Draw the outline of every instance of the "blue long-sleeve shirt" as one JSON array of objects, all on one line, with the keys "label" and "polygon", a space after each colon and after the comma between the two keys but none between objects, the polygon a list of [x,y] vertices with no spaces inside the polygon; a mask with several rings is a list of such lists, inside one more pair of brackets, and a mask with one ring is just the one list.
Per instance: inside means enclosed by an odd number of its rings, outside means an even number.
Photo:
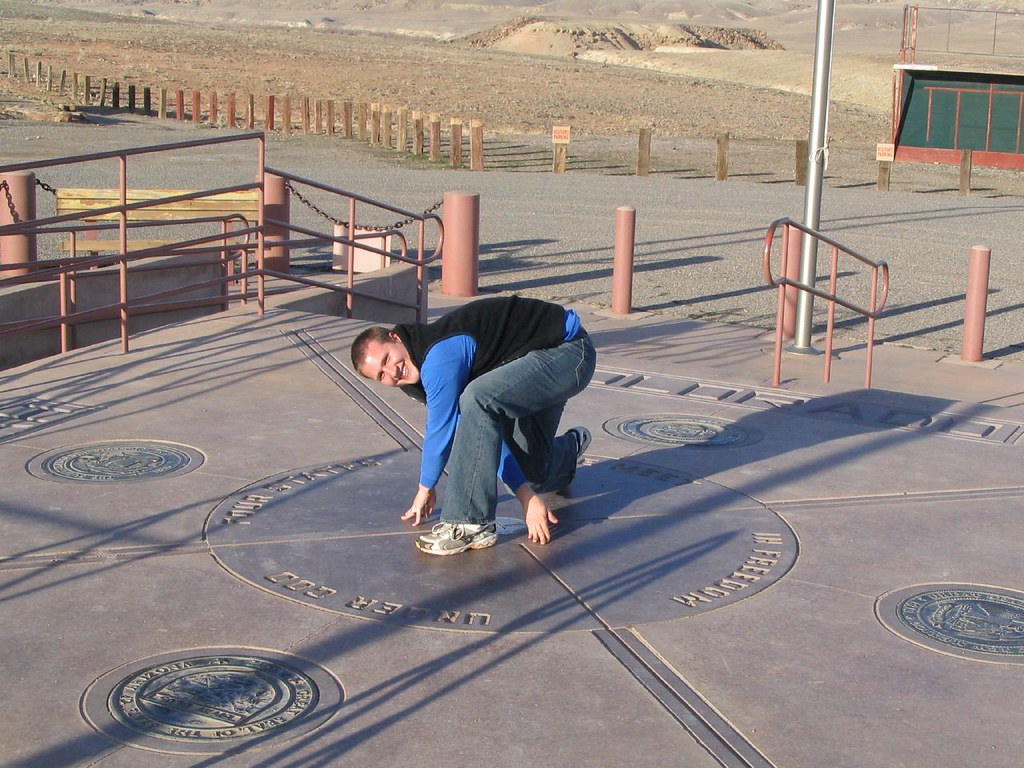
[{"label": "blue long-sleeve shirt", "polygon": [[[476,341],[466,333],[444,339],[433,345],[427,353],[420,368],[420,380],[426,393],[427,417],[419,483],[425,487],[433,488],[437,483],[450,455],[459,418],[458,400],[467,383],[476,351]],[[500,454],[498,475],[506,486],[514,491],[528,480],[503,440]],[[579,331],[580,319],[573,310],[566,310],[564,340],[571,340]]]}]

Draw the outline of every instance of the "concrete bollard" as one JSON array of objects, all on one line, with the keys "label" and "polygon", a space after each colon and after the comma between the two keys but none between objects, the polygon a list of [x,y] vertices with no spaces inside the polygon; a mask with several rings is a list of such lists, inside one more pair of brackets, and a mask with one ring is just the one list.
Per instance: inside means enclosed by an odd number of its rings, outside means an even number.
[{"label": "concrete bollard", "polygon": [[[266,220],[273,219],[290,224],[290,198],[285,179],[273,174],[264,174],[264,215]],[[269,270],[285,273],[290,269],[290,254],[288,245],[274,245],[274,242],[290,240],[290,229],[286,226],[267,223],[264,232],[264,267]]]},{"label": "concrete bollard", "polygon": [[611,310],[615,313],[624,315],[631,313],[635,233],[635,208],[627,206],[621,206],[616,209],[615,224]]},{"label": "concrete bollard", "polygon": [[[802,231],[796,227],[786,226],[783,242],[786,255],[786,267],[783,277],[793,281],[799,281],[800,263],[802,247]],[[784,291],[784,300],[785,304],[782,337],[787,340],[793,340],[796,334],[797,314],[796,309],[800,290],[788,284]]]},{"label": "concrete bollard", "polygon": [[443,196],[442,217],[444,228],[444,243],[442,253],[442,295],[472,297],[478,294],[479,246],[479,194],[471,193],[449,192]]},{"label": "concrete bollard", "polygon": [[[0,183],[6,184],[0,191],[0,226],[36,219],[35,175],[31,172],[22,172],[11,172],[0,176]],[[0,236],[0,265],[34,265],[37,259],[37,249],[36,236],[32,234],[12,234]],[[29,274],[34,268],[28,266],[18,269],[5,269],[0,272],[0,278]]]},{"label": "concrete bollard", "polygon": [[987,246],[977,245],[970,249],[968,260],[968,274],[961,360],[965,362],[981,362],[983,354],[985,320],[986,316],[991,251]]}]

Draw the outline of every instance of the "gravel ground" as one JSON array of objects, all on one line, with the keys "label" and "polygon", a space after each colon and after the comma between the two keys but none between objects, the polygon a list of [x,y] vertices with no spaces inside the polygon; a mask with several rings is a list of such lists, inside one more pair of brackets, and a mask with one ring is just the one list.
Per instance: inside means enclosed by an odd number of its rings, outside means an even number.
[{"label": "gravel ground", "polygon": [[[764,285],[760,259],[767,227],[779,216],[803,217],[805,190],[781,175],[745,174],[738,158],[728,182],[716,182],[709,169],[694,161],[708,147],[655,148],[656,172],[643,178],[629,174],[635,147],[614,138],[577,148],[567,175],[550,174],[550,146],[529,137],[502,137],[491,145],[506,153],[535,158],[535,162],[479,173],[441,168],[397,153],[338,138],[296,135],[268,138],[267,164],[414,211],[429,209],[448,191],[478,192],[481,199],[481,292],[512,291],[531,296],[603,306],[609,305],[615,208],[632,205],[637,213],[633,307],[637,311],[773,328],[776,294]],[[956,168],[915,166],[894,171],[893,192],[881,193],[873,189],[872,161],[844,159],[827,173],[821,208],[821,230],[871,259],[885,259],[892,270],[888,308],[875,333],[882,342],[960,353],[968,249],[977,244],[989,245],[993,252],[985,349],[986,358],[1024,361],[1024,294],[1018,274],[1023,195],[1016,174],[976,173],[973,195],[959,196]],[[213,136],[213,129],[135,118],[78,124],[0,121],[1,162],[9,163]],[[129,184],[139,187],[211,187],[252,180],[257,166],[255,141],[129,161]],[[108,186],[116,183],[116,161],[38,170],[37,178],[54,186]],[[841,262],[840,292],[862,303],[867,277],[853,262]],[[865,322],[840,312],[839,335],[853,342],[864,338]],[[330,223],[293,199],[293,220],[326,228]],[[324,255],[298,254],[296,264],[312,270],[324,265]],[[782,151],[781,147],[766,144],[744,148],[751,158],[764,151]],[[824,302],[815,303],[815,320],[824,323]],[[39,215],[46,214],[49,196],[40,192]],[[827,268],[825,252],[819,256],[819,272]]]}]

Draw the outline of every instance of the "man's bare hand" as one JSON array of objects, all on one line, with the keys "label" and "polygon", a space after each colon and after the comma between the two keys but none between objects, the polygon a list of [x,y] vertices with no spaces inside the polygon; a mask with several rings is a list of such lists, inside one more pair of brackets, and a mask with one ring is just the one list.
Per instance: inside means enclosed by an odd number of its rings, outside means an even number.
[{"label": "man's bare hand", "polygon": [[412,525],[417,526],[431,516],[434,510],[436,501],[436,494],[434,488],[427,488],[423,486],[419,486],[417,493],[410,507],[401,517],[403,521],[408,520],[412,520]]},{"label": "man's bare hand", "polygon": [[523,506],[525,520],[528,531],[528,537],[531,542],[544,545],[548,543],[551,539],[550,525],[559,522],[547,505],[543,498],[532,491],[528,485],[524,485],[515,493]]}]

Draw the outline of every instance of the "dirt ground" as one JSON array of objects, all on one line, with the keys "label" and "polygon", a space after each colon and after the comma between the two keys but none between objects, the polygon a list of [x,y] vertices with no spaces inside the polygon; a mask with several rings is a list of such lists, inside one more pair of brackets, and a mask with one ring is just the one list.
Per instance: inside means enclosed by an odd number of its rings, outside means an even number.
[{"label": "dirt ground", "polygon": [[[36,2],[7,0],[0,9],[0,49],[58,71],[78,72],[140,88],[250,94],[262,105],[266,95],[374,102],[441,114],[444,125],[450,117],[482,120],[492,154],[487,167],[547,171],[552,125],[571,125],[570,169],[629,174],[635,166],[637,134],[642,127],[653,130],[653,171],[703,177],[714,172],[716,135],[727,131],[732,138],[729,174],[770,182],[794,179],[795,141],[808,135],[814,38],[813,8],[783,4],[784,14],[769,0],[747,4],[764,15],[732,21],[751,30],[735,51],[661,38],[662,45],[648,44],[659,27],[627,28],[617,24],[512,23],[517,35],[498,34],[502,23],[474,32],[471,21],[448,18],[446,31],[427,32],[437,14],[412,12],[364,21],[375,28],[355,34],[360,25],[331,16],[310,17],[310,8],[343,4],[321,3],[169,3]],[[866,187],[876,182],[875,144],[889,139],[892,69],[898,51],[901,4],[878,2],[855,6],[838,18],[833,66],[828,179],[837,184]],[[26,82],[17,63],[15,77],[0,77],[0,117],[51,119],[68,99]],[[893,184],[956,189],[956,168],[905,168],[893,172]],[[1000,194],[1024,194],[1015,174],[979,171],[979,187]],[[701,17],[704,4],[692,1],[673,14],[715,23],[723,17]],[[237,16],[249,6],[268,12],[263,25]],[[493,14],[473,21],[479,25],[496,19]]]}]

